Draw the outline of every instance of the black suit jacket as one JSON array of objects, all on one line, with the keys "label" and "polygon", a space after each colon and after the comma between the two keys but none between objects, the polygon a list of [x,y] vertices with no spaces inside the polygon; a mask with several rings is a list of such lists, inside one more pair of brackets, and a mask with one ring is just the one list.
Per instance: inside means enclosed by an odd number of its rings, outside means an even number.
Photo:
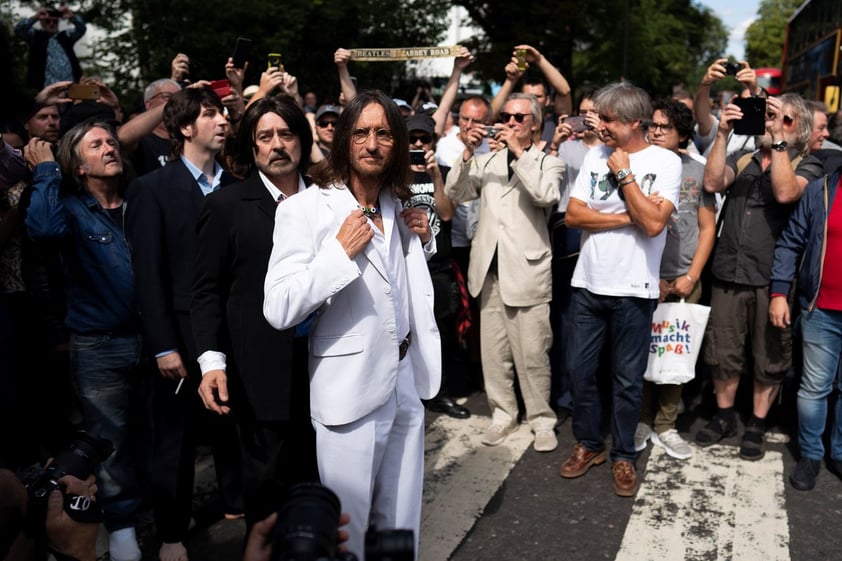
[{"label": "black suit jacket", "polygon": [[[306,372],[293,372],[293,345],[294,329],[279,331],[270,326],[263,316],[264,282],[272,249],[276,203],[255,171],[248,179],[220,190],[206,197],[198,223],[198,238],[191,315],[198,355],[208,350],[225,352],[230,394],[235,413],[237,409],[250,408],[257,420],[286,420],[289,416],[292,378],[303,374],[302,382],[306,385]],[[237,394],[241,384],[246,403]]]},{"label": "black suit jacket", "polygon": [[[132,260],[144,333],[144,344],[147,351],[153,355],[169,350],[179,350],[186,366],[192,367],[197,356],[190,321],[191,288],[194,275],[194,259],[197,249],[196,226],[205,197],[193,176],[179,159],[160,169],[140,177],[131,183],[127,191],[126,232],[132,251]],[[234,181],[234,177],[223,173],[222,186]]]}]

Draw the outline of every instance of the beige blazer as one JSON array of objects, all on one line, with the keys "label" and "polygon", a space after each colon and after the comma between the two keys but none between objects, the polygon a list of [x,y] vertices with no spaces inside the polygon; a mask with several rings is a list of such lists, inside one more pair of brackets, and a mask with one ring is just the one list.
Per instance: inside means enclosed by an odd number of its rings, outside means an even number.
[{"label": "beige blazer", "polygon": [[480,198],[478,227],[472,242],[468,279],[468,289],[472,296],[477,297],[482,288],[496,249],[500,292],[504,305],[522,307],[550,302],[552,290],[551,263],[552,258],[547,223],[547,218],[553,205],[558,202],[563,181],[564,163],[556,157],[545,154],[533,146],[518,159],[512,162],[513,178],[508,178],[507,149],[472,158],[466,163],[460,158],[448,175],[445,190],[448,197],[459,202]]}]

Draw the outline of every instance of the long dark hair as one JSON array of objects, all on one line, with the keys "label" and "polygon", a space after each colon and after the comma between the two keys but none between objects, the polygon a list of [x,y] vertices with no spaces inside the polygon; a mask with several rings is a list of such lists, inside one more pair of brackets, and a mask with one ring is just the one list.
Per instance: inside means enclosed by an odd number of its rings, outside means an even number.
[{"label": "long dark hair", "polygon": [[302,176],[306,174],[310,166],[310,156],[313,143],[312,129],[300,107],[288,96],[261,98],[248,107],[242,119],[237,133],[235,163],[235,169],[238,175],[249,175],[254,169],[255,134],[259,120],[267,113],[275,113],[284,120],[291,132],[299,138],[301,149],[301,158],[298,169]]},{"label": "long dark hair", "polygon": [[319,166],[314,172],[314,182],[324,188],[333,183],[342,182],[348,185],[351,173],[350,154],[352,142],[352,133],[364,108],[373,103],[379,104],[383,107],[390,130],[394,140],[391,150],[390,160],[382,178],[383,184],[389,186],[393,194],[402,200],[406,200],[412,195],[409,186],[411,178],[408,135],[405,122],[396,104],[380,90],[367,90],[359,93],[346,107],[337,120],[332,148],[324,166]]}]

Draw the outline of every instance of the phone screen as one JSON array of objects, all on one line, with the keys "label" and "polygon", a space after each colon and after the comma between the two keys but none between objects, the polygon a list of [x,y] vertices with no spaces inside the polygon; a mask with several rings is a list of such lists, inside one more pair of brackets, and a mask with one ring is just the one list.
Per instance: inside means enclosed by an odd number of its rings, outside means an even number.
[{"label": "phone screen", "polygon": [[236,40],[234,49],[232,54],[233,64],[235,68],[243,68],[249,56],[252,41],[249,38],[239,37]]},{"label": "phone screen", "polygon": [[422,165],[426,164],[426,156],[424,150],[410,150],[410,161],[411,165]]},{"label": "phone screen", "polygon": [[752,136],[763,135],[765,131],[766,98],[751,97],[749,98],[737,98],[732,101],[735,105],[739,106],[743,113],[743,118],[734,122],[734,133],[736,134]]}]

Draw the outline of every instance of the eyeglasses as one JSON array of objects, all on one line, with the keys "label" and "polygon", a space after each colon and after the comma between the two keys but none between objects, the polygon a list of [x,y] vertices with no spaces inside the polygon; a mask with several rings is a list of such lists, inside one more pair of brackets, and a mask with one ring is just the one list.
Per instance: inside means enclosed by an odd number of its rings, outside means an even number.
[{"label": "eyeglasses", "polygon": [[423,134],[421,135],[410,135],[409,138],[410,144],[415,144],[420,141],[423,144],[428,144],[432,142],[432,136],[428,134]]},{"label": "eyeglasses", "polygon": [[500,116],[503,123],[508,123],[511,118],[514,118],[517,123],[523,123],[524,119],[531,114],[501,112]]},{"label": "eyeglasses", "polygon": [[351,134],[354,144],[362,144],[366,142],[369,136],[373,134],[378,144],[386,146],[392,144],[394,140],[392,133],[388,129],[379,128],[375,129],[371,128],[372,129],[356,129]]},{"label": "eyeglasses", "polygon": [[650,131],[655,131],[659,130],[664,133],[668,133],[676,128],[671,124],[665,124],[650,122],[648,126]]},{"label": "eyeglasses", "polygon": [[159,97],[164,100],[167,101],[173,97],[174,93],[175,92],[160,92],[150,97],[148,101],[151,101]]},{"label": "eyeglasses", "polygon": [[326,128],[330,126],[331,126],[335,128],[336,126],[336,122],[338,121],[332,120],[321,120],[317,122],[318,127],[322,128]]}]

